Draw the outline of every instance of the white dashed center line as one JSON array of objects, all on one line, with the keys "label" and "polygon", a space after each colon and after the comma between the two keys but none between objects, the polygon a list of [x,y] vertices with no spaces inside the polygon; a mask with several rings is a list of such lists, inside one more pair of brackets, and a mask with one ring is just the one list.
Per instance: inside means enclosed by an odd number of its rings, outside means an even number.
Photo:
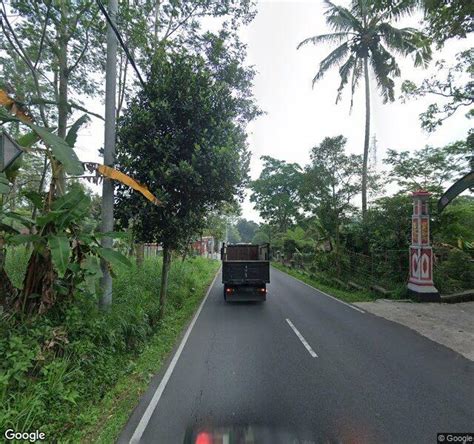
[{"label": "white dashed center line", "polygon": [[286,319],[286,321],[294,332],[305,347],[311,356],[314,358],[318,357],[318,356],[311,347],[305,339],[293,324],[289,319]]}]

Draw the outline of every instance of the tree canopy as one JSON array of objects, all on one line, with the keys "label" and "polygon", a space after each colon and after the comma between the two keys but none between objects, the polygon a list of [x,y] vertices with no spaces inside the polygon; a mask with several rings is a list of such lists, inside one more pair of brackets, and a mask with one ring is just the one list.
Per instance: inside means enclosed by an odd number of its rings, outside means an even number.
[{"label": "tree canopy", "polygon": [[295,220],[299,213],[299,192],[302,176],[301,167],[296,163],[290,163],[267,156],[262,156],[263,164],[263,169],[258,179],[253,181],[250,186],[252,193],[250,199],[255,205],[255,207],[259,212],[262,219],[275,226],[281,231],[286,231]]},{"label": "tree canopy", "polygon": [[337,5],[328,0],[324,0],[327,7],[326,22],[332,32],[307,38],[299,44],[298,48],[305,45],[329,43],[339,45],[320,62],[319,69],[313,79],[313,84],[324,77],[331,68],[339,67],[340,83],[337,93],[336,104],[340,100],[344,88],[350,83],[352,109],[355,90],[361,78],[365,80],[365,134],[361,175],[362,213],[364,218],[367,211],[368,177],[368,161],[370,130],[370,85],[369,64],[377,83],[378,91],[385,103],[395,101],[394,90],[395,84],[394,79],[401,75],[396,56],[413,56],[415,66],[426,66],[431,59],[430,39],[421,31],[410,27],[398,28],[392,25],[407,9],[406,2],[395,3],[387,2],[374,3],[366,0],[353,0],[348,8]]},{"label": "tree canopy", "polygon": [[470,169],[467,155],[472,154],[472,149],[466,141],[459,141],[439,148],[428,146],[413,152],[405,151],[396,151],[389,148],[385,162],[391,169],[388,174],[388,178],[395,182],[400,188],[401,192],[408,192],[415,191],[419,189],[425,189],[439,195],[447,184],[454,179],[458,179],[467,173]]},{"label": "tree canopy", "polygon": [[305,209],[316,215],[325,231],[338,241],[339,231],[339,226],[343,218],[348,216],[350,212],[355,210],[351,201],[361,190],[361,180],[362,156],[352,154],[348,156],[345,152],[346,139],[341,135],[334,137],[327,137],[318,145],[311,149],[311,163],[306,167],[301,192],[302,199]]},{"label": "tree canopy", "polygon": [[444,121],[454,115],[459,110],[467,111],[465,116],[469,118],[474,115],[474,49],[472,48],[456,55],[457,61],[454,66],[447,66],[446,61],[442,60],[436,62],[436,66],[438,70],[436,74],[425,80],[419,85],[407,80],[402,84],[402,90],[404,98],[416,98],[428,96],[438,99],[441,103],[435,102],[429,105],[426,111],[420,114],[421,127],[427,131],[432,132],[442,125]]},{"label": "tree canopy", "polygon": [[173,249],[178,247],[187,240],[187,236],[201,228],[203,214],[242,194],[247,177],[248,163],[248,154],[243,126],[238,123],[239,119],[246,121],[250,118],[249,107],[232,94],[233,87],[229,83],[219,80],[205,64],[202,58],[185,53],[160,54],[154,61],[147,80],[147,87],[130,104],[122,119],[118,135],[117,162],[121,169],[132,174],[140,181],[147,184],[152,192],[160,196],[164,203],[161,207],[151,206],[120,188],[117,195],[117,205],[121,222],[126,225],[133,219],[133,228],[138,238],[144,241],[158,241]]}]

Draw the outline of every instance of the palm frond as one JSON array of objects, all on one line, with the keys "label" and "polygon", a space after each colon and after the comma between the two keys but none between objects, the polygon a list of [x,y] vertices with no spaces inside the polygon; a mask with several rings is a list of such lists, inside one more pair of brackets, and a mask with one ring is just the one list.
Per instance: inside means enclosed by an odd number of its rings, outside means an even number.
[{"label": "palm frond", "polygon": [[417,31],[412,37],[411,43],[415,48],[413,52],[414,54],[414,63],[415,67],[422,66],[426,68],[429,64],[432,59],[431,41],[430,38],[425,35],[421,32]]},{"label": "palm frond", "polygon": [[338,88],[336,100],[336,105],[341,98],[342,92],[349,79],[350,73],[354,66],[357,58],[354,54],[351,54],[345,63],[340,67],[339,72],[341,80],[340,84]]},{"label": "palm frond", "polygon": [[353,16],[358,17],[361,21],[363,23],[367,26],[367,21],[370,17],[370,12],[373,1],[369,3],[367,0],[353,0],[352,3],[351,8],[351,12]]},{"label": "palm frond", "polygon": [[352,111],[353,105],[353,100],[355,92],[355,90],[362,76],[363,68],[363,59],[359,57],[358,57],[355,62],[353,70],[353,74],[351,84],[351,98],[350,111]]},{"label": "palm frond", "polygon": [[401,0],[389,6],[380,11],[379,21],[391,20],[396,21],[406,16],[409,16],[415,12],[419,6],[420,1],[414,0]]},{"label": "palm frond", "polygon": [[432,56],[430,39],[422,32],[416,29],[407,27],[400,29],[394,27],[387,23],[383,23],[378,26],[378,33],[383,40],[387,47],[403,55],[414,54],[415,62],[415,66],[427,66]]},{"label": "palm frond", "polygon": [[328,70],[333,66],[338,64],[342,62],[343,58],[346,56],[349,51],[349,47],[348,42],[345,42],[330,53],[326,58],[321,61],[318,73],[314,77],[312,82],[313,88],[315,83],[323,77],[327,70]]},{"label": "palm frond", "polygon": [[363,29],[363,25],[359,19],[353,15],[349,9],[336,5],[331,2],[327,0],[323,1],[327,5],[327,9],[325,13],[326,19],[326,23],[335,31],[345,32],[350,31],[361,32]]},{"label": "palm frond", "polygon": [[401,29],[394,27],[388,23],[381,23],[377,28],[378,34],[383,40],[387,47],[403,55],[407,55],[409,53],[414,50],[414,48],[411,42],[413,33],[417,31],[412,28],[403,28]]},{"label": "palm frond", "polygon": [[345,39],[350,37],[351,33],[347,32],[339,32],[335,33],[325,34],[310,37],[304,40],[298,44],[297,49],[301,48],[300,47],[310,43],[314,44],[323,43],[339,43]]},{"label": "palm frond", "polygon": [[383,99],[383,103],[387,103],[389,101],[394,102],[394,80],[389,76],[400,76],[400,69],[393,56],[379,43],[375,48],[371,48],[371,55],[370,62],[374,72],[379,92]]},{"label": "palm frond", "polygon": [[374,73],[377,86],[384,102],[394,101],[394,77],[400,76],[400,69],[392,53],[396,55],[414,55],[415,66],[426,65],[431,58],[430,39],[422,32],[413,28],[397,28],[388,23],[391,19],[395,20],[413,11],[414,5],[418,0],[393,0],[386,2],[367,0],[352,0],[350,9],[335,4],[330,0],[323,0],[327,8],[325,14],[327,25],[335,32],[314,36],[306,39],[299,43],[298,48],[309,43],[315,44],[322,43],[342,43],[321,61],[319,69],[312,81],[313,85],[324,76],[329,69],[335,66],[339,66],[340,82],[338,89],[336,103],[340,100],[345,87],[351,82],[351,109],[352,109],[355,90],[360,80],[363,76],[364,66],[363,59],[368,56]]}]

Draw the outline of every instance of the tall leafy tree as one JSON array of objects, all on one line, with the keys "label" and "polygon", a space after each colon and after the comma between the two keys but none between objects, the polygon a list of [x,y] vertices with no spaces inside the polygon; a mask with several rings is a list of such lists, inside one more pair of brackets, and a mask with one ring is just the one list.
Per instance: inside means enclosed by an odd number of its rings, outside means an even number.
[{"label": "tall leafy tree", "polygon": [[404,2],[381,9],[376,8],[374,3],[367,0],[354,0],[349,8],[336,5],[330,1],[324,0],[327,6],[326,21],[332,32],[307,38],[298,45],[299,48],[310,43],[315,44],[331,43],[339,45],[329,55],[322,60],[318,71],[313,79],[313,86],[319,80],[333,67],[338,67],[341,80],[337,93],[336,104],[341,98],[342,92],[349,83],[351,90],[351,108],[355,90],[362,77],[365,83],[365,105],[366,109],[362,175],[362,210],[364,217],[367,210],[368,164],[370,129],[370,84],[369,67],[371,67],[380,93],[384,102],[394,101],[394,78],[400,76],[400,70],[395,56],[413,54],[415,66],[425,65],[431,58],[430,41],[421,31],[411,28],[396,28],[391,23],[407,10]]},{"label": "tall leafy tree", "polygon": [[259,225],[253,221],[245,219],[246,218],[242,218],[237,221],[236,226],[237,229],[240,234],[242,242],[250,243],[252,240],[256,232],[259,227]]},{"label": "tall leafy tree", "polygon": [[[27,104],[33,118],[47,128],[55,129],[60,138],[66,139],[70,118],[74,110],[85,111],[81,103],[81,96],[93,96],[101,91],[99,74],[105,65],[104,46],[105,25],[95,1],[89,0],[38,1],[34,0],[9,0],[2,2],[0,10],[0,43],[4,51],[1,55],[0,88],[5,89],[17,100]],[[61,162],[52,160],[52,184],[59,195],[65,192],[65,170]]]},{"label": "tall leafy tree", "polygon": [[474,116],[474,48],[471,48],[456,55],[457,63],[452,66],[447,66],[444,60],[436,61],[436,66],[437,70],[436,74],[425,80],[419,85],[407,80],[402,83],[402,90],[405,98],[416,98],[428,96],[438,99],[441,102],[435,102],[429,105],[426,111],[420,114],[421,127],[430,133],[434,131],[459,110],[467,111],[466,117],[470,118]]},{"label": "tall leafy tree", "polygon": [[[256,14],[255,0],[127,0],[119,2],[118,26],[139,67],[146,72],[149,67],[149,61],[157,50],[167,50],[184,48],[190,52],[206,56],[206,50],[213,39],[224,38],[228,44],[232,39],[234,47],[243,47],[239,40],[238,31],[241,25],[249,23]],[[126,98],[135,92],[134,83],[134,77],[128,60],[121,48],[119,48],[118,88],[117,113],[119,116]],[[202,25],[202,21],[209,18],[217,19],[215,23],[219,22],[220,29],[210,32]],[[240,50],[241,55],[245,57],[245,50]]]},{"label": "tall leafy tree", "polygon": [[[436,42],[439,47],[443,46],[446,40],[453,38],[464,38],[474,30],[474,6],[473,2],[466,0],[404,0],[398,3],[398,7],[410,13],[417,10],[421,10],[424,14],[425,32]],[[393,5],[393,0],[373,0],[373,6],[381,11],[385,10]]]},{"label": "tall leafy tree", "polygon": [[146,87],[130,104],[120,122],[118,134],[117,161],[121,170],[133,175],[139,181],[147,184],[152,192],[163,200],[162,206],[152,206],[120,187],[117,191],[117,212],[122,224],[127,225],[133,220],[133,229],[139,241],[160,242],[163,246],[162,284],[160,294],[160,306],[162,314],[165,307],[168,275],[172,251],[184,248],[191,234],[199,234],[206,226],[206,215],[234,201],[236,196],[242,196],[247,177],[249,161],[244,125],[256,115],[253,103],[239,98],[240,79],[234,79],[231,71],[224,80],[207,66],[203,58],[186,52],[167,54],[161,53],[155,58],[148,76]]},{"label": "tall leafy tree", "polygon": [[464,38],[470,33],[474,32],[474,3],[468,0],[452,0],[448,1],[438,0],[424,0],[421,2],[424,9],[427,28],[433,36],[433,37],[441,46],[448,38]]},{"label": "tall leafy tree", "polygon": [[252,192],[250,200],[258,211],[263,219],[270,224],[275,226],[278,231],[285,232],[295,221],[300,209],[299,198],[299,191],[302,175],[300,166],[296,163],[290,163],[267,156],[261,156],[264,163],[263,169],[258,179],[251,183],[251,188]]},{"label": "tall leafy tree", "polygon": [[254,235],[252,239],[252,243],[258,243],[256,244],[267,243],[272,243],[273,237],[272,235],[275,229],[275,228],[268,224],[260,224]]},{"label": "tall leafy tree", "polygon": [[327,137],[318,145],[311,150],[311,162],[305,169],[303,183],[301,190],[302,199],[305,209],[316,215],[325,232],[335,241],[336,247],[340,245],[340,227],[342,222],[355,209],[351,201],[361,191],[361,175],[362,159],[360,155],[346,154],[345,149],[346,139],[342,136]]},{"label": "tall leafy tree", "polygon": [[414,191],[420,189],[426,189],[438,195],[440,195],[445,187],[452,181],[460,178],[470,171],[468,157],[472,152],[472,148],[467,141],[458,141],[442,147],[435,147],[427,146],[413,152],[406,151],[398,152],[394,150],[388,150],[386,159],[383,162],[391,167],[387,178],[393,181],[405,192]]}]

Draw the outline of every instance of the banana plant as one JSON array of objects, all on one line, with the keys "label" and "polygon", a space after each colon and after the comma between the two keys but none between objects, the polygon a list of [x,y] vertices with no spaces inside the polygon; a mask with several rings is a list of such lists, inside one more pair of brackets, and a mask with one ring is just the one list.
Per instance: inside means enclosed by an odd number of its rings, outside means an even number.
[{"label": "banana plant", "polygon": [[[54,194],[54,184],[49,193],[31,192],[25,195],[41,213],[33,220],[25,218],[15,213],[5,213],[0,211],[0,251],[6,245],[19,245],[27,243],[33,248],[27,267],[22,287],[18,289],[14,288],[4,270],[2,258],[0,257],[0,278],[4,284],[0,288],[0,304],[21,312],[30,313],[42,313],[48,310],[58,301],[73,298],[76,291],[81,291],[93,294],[100,274],[99,259],[104,259],[109,266],[119,263],[129,266],[130,262],[124,255],[112,249],[101,247],[100,240],[103,236],[117,237],[117,233],[97,233],[88,231],[83,221],[88,216],[90,208],[90,198],[81,190],[75,189],[59,197]],[[35,144],[41,140],[46,149],[44,153],[49,158],[52,169],[59,163],[69,175],[83,177],[84,166],[96,173],[96,177],[102,176],[122,183],[136,190],[156,205],[162,204],[146,187],[128,176],[108,166],[96,164],[84,164],[79,161],[73,149],[76,142],[79,129],[89,119],[87,115],[80,117],[70,128],[64,140],[53,133],[55,129],[40,127],[34,123],[27,109],[17,103],[0,89],[0,116],[0,124],[10,122],[20,122],[29,127],[30,132],[18,139],[17,143],[27,151],[35,149]],[[12,177],[1,173],[0,178],[0,195],[8,193]],[[24,227],[29,234],[21,234],[15,228],[14,224]]]},{"label": "banana plant", "polygon": [[[91,282],[96,282],[100,274],[99,259],[103,258],[112,266],[118,264],[131,265],[127,257],[112,249],[101,247],[100,238],[105,235],[114,237],[115,233],[98,233],[88,231],[83,221],[89,216],[90,198],[82,190],[76,188],[57,199],[53,202],[49,211],[38,216],[35,221],[20,216],[14,213],[5,213],[3,218],[13,218],[30,232],[36,234],[22,234],[10,229],[5,237],[6,245],[16,246],[28,243],[32,246],[32,252],[26,270],[22,288],[17,290],[10,298],[9,305],[17,311],[28,313],[45,312],[60,300],[72,299],[76,290],[93,294],[95,289]],[[43,196],[31,192],[28,197],[31,201],[40,200]]]},{"label": "banana plant", "polygon": [[10,187],[11,185],[9,180],[4,172],[0,172],[0,194],[6,194],[10,191]]}]

